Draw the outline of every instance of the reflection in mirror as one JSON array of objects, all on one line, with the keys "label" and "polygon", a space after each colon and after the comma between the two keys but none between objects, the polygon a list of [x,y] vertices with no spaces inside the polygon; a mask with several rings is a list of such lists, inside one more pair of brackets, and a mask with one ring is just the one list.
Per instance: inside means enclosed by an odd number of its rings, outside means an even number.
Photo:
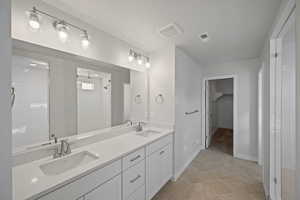
[{"label": "reflection in mirror", "polygon": [[48,107],[49,87],[48,83],[49,71],[49,67],[48,63],[43,62],[19,56],[13,56],[12,63],[12,123],[13,145],[14,148],[35,143],[46,141],[49,139],[49,116]]},{"label": "reflection in mirror", "polygon": [[[145,72],[140,72],[105,63],[60,52],[33,45],[29,45],[28,49],[22,46],[19,48],[14,47],[14,54],[12,64],[12,88],[11,93],[12,97],[13,139],[13,151],[18,152],[46,146],[55,142],[55,138],[69,138],[73,136],[94,133],[99,134],[101,130],[113,127],[128,126],[129,119],[134,122],[147,120],[147,76]],[[136,96],[140,96],[136,103]]]},{"label": "reflection in mirror", "polygon": [[88,69],[81,68],[77,68],[77,126],[78,134],[80,134],[95,130],[107,128],[111,126],[111,118],[110,120],[111,112],[111,74]]}]

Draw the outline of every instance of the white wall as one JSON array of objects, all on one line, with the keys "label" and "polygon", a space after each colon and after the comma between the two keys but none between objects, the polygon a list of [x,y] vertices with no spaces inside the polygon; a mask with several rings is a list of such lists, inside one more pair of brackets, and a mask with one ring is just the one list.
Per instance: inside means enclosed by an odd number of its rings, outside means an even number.
[{"label": "white wall", "polygon": [[263,137],[262,136],[263,155],[263,181],[266,195],[269,195],[270,179],[270,105],[270,60],[269,53],[270,49],[269,46],[269,42],[267,42],[261,58],[263,67],[262,70],[262,93],[264,94],[262,97],[262,128],[261,126]]},{"label": "white wall", "polygon": [[148,109],[147,111],[148,106],[147,77],[147,72],[140,72],[132,70],[130,72],[130,76],[131,102],[130,118],[133,122],[142,121],[148,121]]},{"label": "white wall", "polygon": [[297,194],[296,198],[299,199],[300,199],[300,136],[299,132],[300,128],[300,49],[300,27],[299,23],[300,19],[300,6],[297,5],[300,4],[300,0],[297,0],[296,3],[297,3],[296,14],[296,40],[297,52],[297,56],[296,79],[296,103],[297,101],[296,108],[296,120],[297,128],[296,126],[297,140],[297,146],[296,144],[297,150],[296,156],[297,160],[297,172],[296,170],[297,177],[297,181],[296,188]]},{"label": "white wall", "polygon": [[209,104],[213,105],[214,109],[210,109],[210,116],[214,119],[209,120],[216,122],[212,125],[216,128],[222,128],[233,129],[233,79],[220,79],[218,80],[213,80],[209,81],[211,91],[210,96],[212,102]]},{"label": "white wall", "polygon": [[225,94],[233,94],[233,79],[223,79],[219,80],[216,80],[216,88],[217,92],[221,92]]},{"label": "white wall", "polygon": [[[169,46],[157,51],[151,55],[152,59],[152,65],[149,71],[149,85],[150,95],[149,99],[150,109],[150,121],[159,123],[163,123],[171,125],[174,125],[175,119],[175,46]],[[156,103],[155,99],[159,94],[163,94],[164,102],[161,104]]]},{"label": "white wall", "polygon": [[217,95],[216,85],[216,81],[214,80],[210,81],[208,81],[209,93],[209,118],[209,135],[207,139],[207,145],[208,147],[211,143],[212,136],[213,136],[218,127],[217,126],[218,122],[217,117],[217,107],[216,103],[215,98]]},{"label": "white wall", "polygon": [[1,28],[0,41],[1,46],[0,49],[0,102],[1,102],[0,107],[0,133],[1,137],[0,142],[0,186],[0,199],[7,200],[12,199],[12,179],[11,168],[12,160],[11,153],[12,149],[11,144],[11,121],[10,98],[10,90],[11,84],[10,80],[11,68],[11,51],[10,28],[10,11],[11,13],[10,4],[10,0],[0,0],[0,24]]},{"label": "white wall", "polygon": [[233,90],[234,86],[233,83],[233,79],[223,79],[219,80],[216,80],[216,92],[224,94],[216,101],[217,107],[217,127],[220,128],[224,128],[233,129]]},{"label": "white wall", "polygon": [[233,129],[233,95],[224,95],[218,99],[216,104],[217,118],[217,126],[218,128]]},{"label": "white wall", "polygon": [[235,139],[234,143],[236,152],[235,156],[240,158],[252,160],[257,160],[258,152],[258,141],[257,128],[258,130],[257,121],[257,100],[258,90],[257,92],[258,84],[258,76],[257,76],[260,65],[260,61],[257,59],[252,59],[246,60],[211,65],[204,68],[204,77],[211,77],[229,75],[236,75],[238,80],[237,86],[238,108],[238,129],[235,133]]},{"label": "white wall", "polygon": [[[175,106],[176,104],[175,111],[175,176],[178,177],[192,160],[197,155],[200,150],[204,148],[204,141],[202,141],[202,136],[201,132],[202,128],[201,119],[201,101],[202,93],[201,95],[202,87],[202,69],[200,65],[179,48],[176,48],[175,57]],[[190,115],[185,115],[185,112],[191,112],[197,110],[200,112]]]},{"label": "white wall", "polygon": [[[12,37],[16,39],[55,49],[73,54],[82,56],[112,64],[138,70],[144,70],[145,66],[140,66],[134,63],[129,63],[128,58],[129,49],[132,48],[142,53],[146,53],[138,49],[133,47],[127,43],[112,36],[79,20],[64,13],[40,0],[12,0]],[[26,16],[26,11],[31,10],[33,6],[37,6],[37,8],[50,13],[51,14],[64,19],[69,22],[73,23],[86,29],[90,36],[91,43],[90,47],[86,50],[83,49],[80,44],[80,35],[77,30],[71,31],[70,29],[70,37],[68,42],[62,43],[59,39],[56,32],[53,28],[52,23],[47,17],[43,17],[43,23],[40,31],[34,32],[29,28],[27,14]]]}]

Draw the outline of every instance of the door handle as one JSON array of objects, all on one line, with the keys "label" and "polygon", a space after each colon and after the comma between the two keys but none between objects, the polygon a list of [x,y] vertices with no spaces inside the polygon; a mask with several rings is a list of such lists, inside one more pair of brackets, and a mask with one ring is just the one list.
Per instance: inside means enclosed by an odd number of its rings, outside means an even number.
[{"label": "door handle", "polygon": [[130,183],[134,183],[135,182],[140,178],[141,178],[141,175],[138,175],[137,177],[131,180],[130,179]]},{"label": "door handle", "polygon": [[13,87],[11,87],[11,108],[14,106],[15,102],[16,95],[15,92],[15,88]]},{"label": "door handle", "polygon": [[130,160],[132,162],[140,158],[142,156],[139,155],[135,157]]}]

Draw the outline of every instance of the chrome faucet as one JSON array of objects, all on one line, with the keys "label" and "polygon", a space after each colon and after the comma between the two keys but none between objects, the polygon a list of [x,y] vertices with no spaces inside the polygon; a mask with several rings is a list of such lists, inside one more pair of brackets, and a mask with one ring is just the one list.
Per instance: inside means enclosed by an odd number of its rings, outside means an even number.
[{"label": "chrome faucet", "polygon": [[65,140],[61,140],[61,141],[60,145],[58,145],[53,156],[54,159],[57,158],[70,154],[71,154],[71,148],[69,143]]},{"label": "chrome faucet", "polygon": [[131,120],[126,120],[127,127],[128,126],[133,126],[133,121]]},{"label": "chrome faucet", "polygon": [[143,125],[147,125],[146,124],[145,122],[138,122],[138,124],[136,128],[136,132],[140,132],[143,131]]}]

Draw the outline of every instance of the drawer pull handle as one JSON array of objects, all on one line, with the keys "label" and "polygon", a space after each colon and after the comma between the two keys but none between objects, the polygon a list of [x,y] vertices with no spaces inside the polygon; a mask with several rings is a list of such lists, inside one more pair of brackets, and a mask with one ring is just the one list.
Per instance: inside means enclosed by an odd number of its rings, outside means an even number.
[{"label": "drawer pull handle", "polygon": [[139,155],[135,157],[130,160],[130,162],[132,162],[140,158],[142,156]]},{"label": "drawer pull handle", "polygon": [[165,153],[165,151],[161,151],[160,154],[161,155]]},{"label": "drawer pull handle", "polygon": [[135,182],[140,178],[141,178],[141,175],[138,175],[137,177],[131,180],[130,179],[130,183],[134,183]]}]

